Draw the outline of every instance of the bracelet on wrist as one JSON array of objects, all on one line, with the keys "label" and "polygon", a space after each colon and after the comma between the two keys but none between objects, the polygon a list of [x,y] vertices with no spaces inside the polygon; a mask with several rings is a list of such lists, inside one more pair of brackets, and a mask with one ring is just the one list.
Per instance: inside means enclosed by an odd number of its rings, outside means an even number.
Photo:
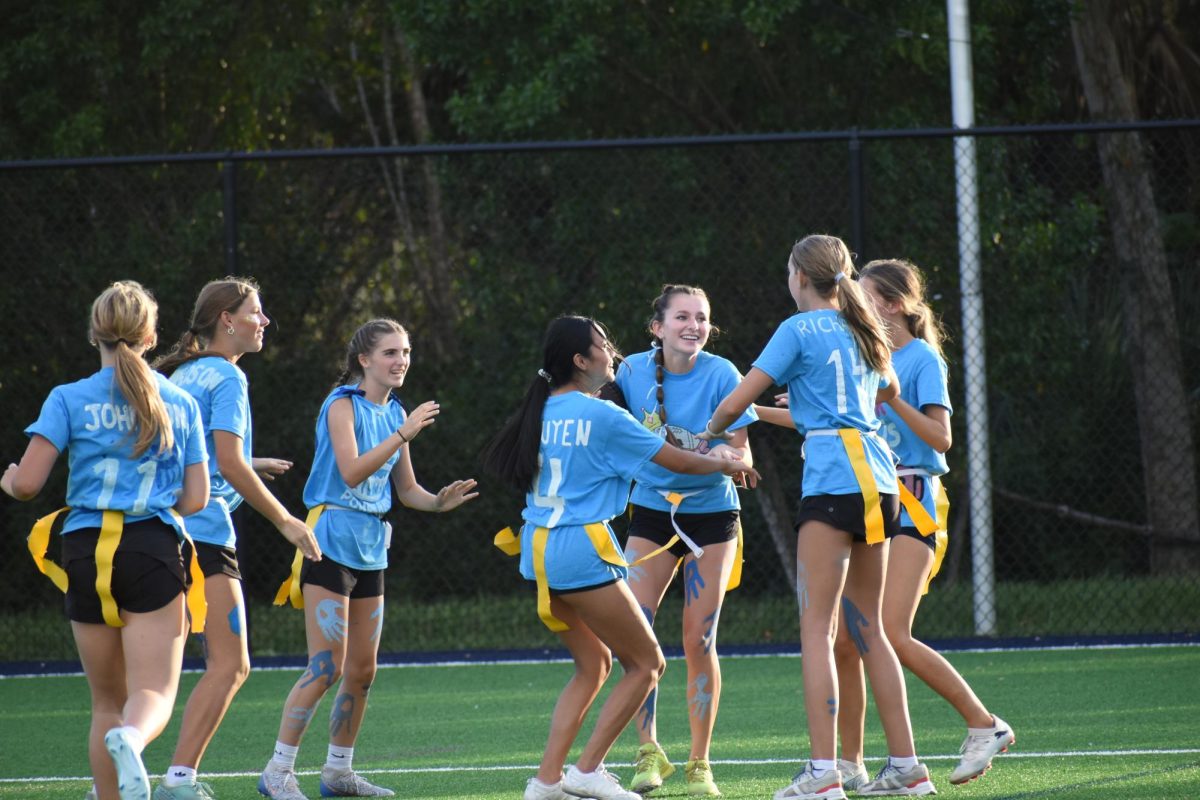
[{"label": "bracelet on wrist", "polygon": [[408,444],[408,439],[404,435],[401,428],[396,428],[395,432],[401,439],[403,444]]},{"label": "bracelet on wrist", "polygon": [[711,419],[705,424],[705,432],[710,436],[716,438],[720,438],[724,436],[724,431],[719,432],[712,430],[711,425]]}]

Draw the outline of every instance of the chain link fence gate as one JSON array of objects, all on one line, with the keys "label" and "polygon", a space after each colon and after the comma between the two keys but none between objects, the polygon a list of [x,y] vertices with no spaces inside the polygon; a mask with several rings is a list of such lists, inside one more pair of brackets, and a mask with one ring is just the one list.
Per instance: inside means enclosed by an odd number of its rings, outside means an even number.
[{"label": "chain link fence gate", "polygon": [[[968,482],[962,303],[960,294],[953,131],[894,131],[32,162],[0,164],[0,210],[9,227],[0,250],[3,271],[0,457],[16,461],[49,388],[94,372],[97,358],[86,342],[87,308],[111,280],[133,277],[153,289],[160,303],[160,342],[169,343],[186,327],[195,294],[206,280],[232,273],[257,277],[271,324],[265,349],[240,361],[249,378],[257,454],[289,458],[296,466],[271,487],[295,514],[312,454],[314,419],[353,329],[373,316],[394,316],[412,332],[414,362],[401,396],[407,405],[437,398],[443,414],[412,448],[418,479],[433,490],[456,477],[480,477],[482,496],[445,517],[395,509],[384,651],[555,647],[512,563],[490,544],[493,532],[518,520],[522,498],[478,474],[477,453],[515,406],[540,362],[540,338],[551,317],[573,311],[600,318],[629,353],[645,347],[649,302],[668,280],[703,286],[723,334],[708,347],[746,369],[780,321],[794,311],[785,284],[789,246],[811,231],[842,235],[864,261],[878,257],[907,257],[925,270],[931,302],[948,329],[955,445],[949,453],[950,549],[915,624],[923,638],[1194,635],[1200,630],[1200,531],[1197,527],[1197,421],[1200,397],[1200,121],[1176,123],[976,130],[985,369],[983,373],[991,486]],[[796,643],[798,631],[789,571],[796,541],[790,522],[799,493],[799,441],[793,432],[758,425],[750,434],[763,483],[744,494],[745,579],[722,613],[723,644]],[[1,497],[0,661],[74,658],[57,591],[33,568],[23,543],[33,520],[61,504],[66,472],[60,466],[38,500],[23,505]],[[255,655],[303,654],[303,615],[269,605],[291,559],[286,544],[263,519],[244,506],[237,519]],[[1137,197],[1143,228],[1121,227],[1131,205],[1100,163],[1100,142],[1135,135],[1145,156],[1148,197]],[[991,504],[992,593],[976,591],[970,544],[981,532],[968,513],[981,492]],[[660,612],[657,628],[665,646],[679,643],[677,585]]]}]

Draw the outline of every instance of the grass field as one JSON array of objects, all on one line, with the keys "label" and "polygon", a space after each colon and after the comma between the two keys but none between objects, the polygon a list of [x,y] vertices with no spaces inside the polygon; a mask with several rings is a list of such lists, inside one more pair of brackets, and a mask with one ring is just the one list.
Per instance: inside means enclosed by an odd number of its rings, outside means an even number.
[{"label": "grass field", "polygon": [[[943,796],[1013,800],[1031,798],[1198,798],[1200,787],[1200,647],[1161,647],[948,654],[988,705],[1014,725],[1018,743],[983,779],[959,788],[947,783],[964,731],[961,721],[947,704],[909,675],[911,712],[919,750]],[[518,798],[541,753],[552,704],[571,667],[562,663],[420,666],[382,670],[355,754],[355,767],[404,798]],[[726,798],[766,798],[787,783],[807,748],[798,657],[771,656],[724,659],[725,686],[712,755],[716,777]],[[88,787],[85,744],[89,696],[82,676],[0,679],[0,798],[81,798]],[[205,777],[221,800],[257,797],[256,777],[270,753],[284,697],[299,670],[255,670],[237,698],[203,763]],[[688,757],[683,663],[672,660],[660,691],[659,728],[662,745],[676,763]],[[301,787],[314,799],[327,741],[323,724],[312,729],[298,759]],[[145,759],[152,772],[165,770],[177,730],[178,712],[166,734],[147,749]],[[627,730],[609,757],[610,766],[627,780],[637,737]],[[873,710],[868,718],[868,769],[876,769],[885,750]],[[652,797],[687,797],[682,777],[673,777]],[[180,703],[198,677],[186,674]]]}]

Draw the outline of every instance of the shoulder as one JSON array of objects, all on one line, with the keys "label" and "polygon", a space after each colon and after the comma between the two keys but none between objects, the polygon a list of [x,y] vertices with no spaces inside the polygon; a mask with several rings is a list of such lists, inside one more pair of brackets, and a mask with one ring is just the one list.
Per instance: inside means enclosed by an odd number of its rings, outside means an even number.
[{"label": "shoulder", "polygon": [[618,378],[622,375],[632,376],[640,374],[649,374],[652,370],[654,366],[654,351],[645,351],[624,357],[621,363],[618,373]]},{"label": "shoulder", "polygon": [[698,354],[697,361],[697,368],[709,372],[721,375],[733,375],[740,378],[740,372],[734,364],[727,358],[706,351],[702,351]]}]

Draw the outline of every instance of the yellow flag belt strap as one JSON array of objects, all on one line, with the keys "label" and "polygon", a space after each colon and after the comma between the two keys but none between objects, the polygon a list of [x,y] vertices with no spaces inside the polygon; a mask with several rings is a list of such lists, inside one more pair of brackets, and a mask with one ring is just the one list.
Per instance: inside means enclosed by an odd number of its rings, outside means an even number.
[{"label": "yellow flag belt strap", "polygon": [[933,563],[921,595],[927,594],[932,581],[940,571],[948,547],[948,523],[949,501],[945,488],[938,476],[931,475],[927,470],[911,468],[902,468],[897,470],[897,478],[915,475],[927,478],[934,496],[935,516],[931,516],[920,501],[900,482],[900,499],[918,531],[924,536],[935,535],[935,554]]},{"label": "yellow flag belt strap", "polygon": [[841,429],[814,429],[806,432],[805,437],[820,436],[837,436],[841,439],[864,501],[864,518],[867,544],[880,544],[886,539],[880,498],[876,481],[867,461],[862,437],[876,434],[854,428]]},{"label": "yellow flag belt strap", "polygon": [[[95,589],[100,600],[102,616],[109,627],[123,627],[119,609],[112,592],[112,574],[116,553],[121,541],[124,525],[124,512],[105,509],[102,513],[100,532],[95,551],[96,571]],[[36,521],[27,539],[27,547],[39,571],[50,579],[60,591],[65,593],[68,588],[68,577],[66,572],[46,555],[53,526],[58,517],[71,509],[64,507]],[[204,578],[191,538],[187,535],[182,518],[172,508],[171,513],[177,523],[178,529],[189,548],[188,567],[192,580],[186,596],[193,632],[200,633],[204,630],[207,607],[204,590]]]},{"label": "yellow flag belt strap", "polygon": [[[273,605],[283,605],[290,600],[291,605],[297,609],[304,609],[304,604],[300,581],[300,573],[304,557],[302,552],[298,547],[294,556],[289,574],[281,584],[273,601]],[[314,531],[321,515],[326,508],[326,504],[320,504],[309,510],[304,524]]]}]

